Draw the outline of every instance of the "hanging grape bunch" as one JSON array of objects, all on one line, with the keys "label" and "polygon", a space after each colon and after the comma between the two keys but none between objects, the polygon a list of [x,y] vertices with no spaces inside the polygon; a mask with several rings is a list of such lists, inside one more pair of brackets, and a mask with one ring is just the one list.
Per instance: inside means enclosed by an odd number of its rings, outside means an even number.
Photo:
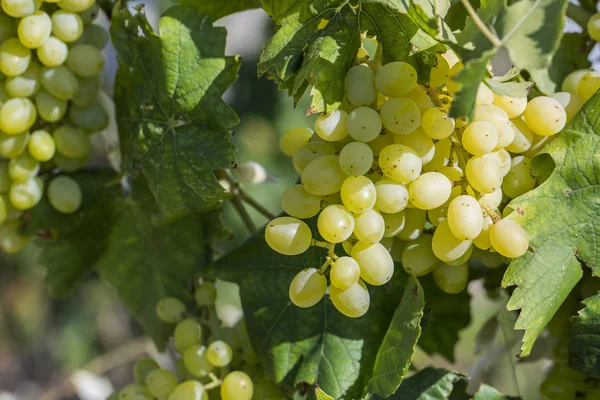
[{"label": "hanging grape bunch", "polygon": [[[430,88],[417,85],[417,72],[409,63],[393,62],[383,65],[370,59],[351,68],[345,76],[345,100],[339,110],[318,117],[313,130],[302,127],[289,130],[281,138],[280,145],[283,152],[292,158],[293,166],[300,175],[301,183],[287,189],[281,197],[282,208],[289,216],[277,218],[266,226],[265,238],[271,249],[285,255],[302,255],[311,245],[329,249],[323,268],[304,269],[292,281],[289,294],[293,304],[308,308],[319,302],[326,293],[329,273],[329,294],[335,307],[347,317],[361,317],[369,308],[368,285],[385,285],[394,275],[394,261],[400,262],[407,272],[419,277],[431,273],[439,288],[452,295],[464,290],[468,281],[468,260],[475,258],[488,267],[496,267],[527,252],[529,239],[525,229],[508,217],[514,210],[505,206],[510,200],[530,191],[543,182],[548,176],[533,176],[530,160],[558,133],[596,90],[584,81],[596,78],[596,73],[582,70],[569,78],[573,87],[550,97],[540,96],[530,100],[497,94],[484,84],[479,86],[473,120],[453,119],[448,116],[453,94],[460,89],[452,79],[464,66],[450,51],[440,55],[430,77]],[[319,240],[315,239],[308,225],[302,219],[316,217]],[[346,256],[339,253],[336,244],[341,244]]]},{"label": "hanging grape bunch", "polygon": [[2,0],[0,15],[0,155],[3,159],[0,163],[0,247],[7,253],[19,252],[30,240],[18,232],[18,219],[24,211],[36,206],[46,191],[50,204],[58,211],[66,214],[75,212],[81,204],[82,194],[78,184],[65,173],[71,173],[83,166],[92,151],[91,134],[101,131],[108,125],[108,114],[98,100],[104,61],[101,51],[108,43],[108,34],[102,27],[93,24],[100,10],[93,0],[66,0],[45,2],[29,0]]}]

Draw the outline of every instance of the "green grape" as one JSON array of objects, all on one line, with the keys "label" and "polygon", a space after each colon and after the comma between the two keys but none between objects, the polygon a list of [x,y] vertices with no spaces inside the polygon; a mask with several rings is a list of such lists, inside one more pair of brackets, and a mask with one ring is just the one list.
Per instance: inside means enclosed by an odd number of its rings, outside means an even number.
[{"label": "green grape", "polygon": [[489,123],[494,126],[499,137],[508,125],[509,121],[508,114],[501,108],[492,104],[480,104],[475,107],[474,121],[484,121]]},{"label": "green grape", "polygon": [[411,273],[418,277],[426,275],[430,273],[439,261],[435,256],[432,250],[432,234],[423,234],[416,239],[408,242],[407,242],[402,253],[401,260],[403,268],[409,273]]},{"label": "green grape", "polygon": [[153,370],[160,368],[159,364],[152,358],[143,358],[135,362],[133,373],[134,374],[135,382],[139,384],[144,384],[146,380],[147,375]]},{"label": "green grape", "polygon": [[386,228],[386,224],[382,215],[373,209],[370,209],[362,213],[354,216],[355,221],[354,230],[353,232],[357,239],[368,244],[372,244],[380,242],[383,238]]},{"label": "green grape", "polygon": [[288,255],[296,255],[304,253],[310,246],[312,238],[312,234],[309,227],[301,220],[291,217],[280,217],[273,220],[268,223],[265,232],[265,239],[268,245],[275,251],[281,254]]},{"label": "green grape", "polygon": [[354,213],[361,213],[373,207],[376,201],[376,190],[375,186],[371,180],[364,176],[352,176],[347,178],[342,185],[340,192],[342,201],[345,207],[350,211]]},{"label": "green grape", "polygon": [[567,115],[565,110],[561,104],[553,98],[545,96],[539,96],[529,101],[524,113],[524,118],[527,125],[532,131],[539,135],[546,136],[554,135],[560,132],[566,124]]},{"label": "green grape", "polygon": [[45,66],[50,68],[54,68],[60,66],[66,62],[69,50],[67,44],[55,37],[51,36],[39,47],[37,49],[36,53],[40,62]]},{"label": "green grape", "polygon": [[148,373],[145,382],[145,387],[148,393],[152,396],[158,398],[166,398],[173,389],[177,386],[178,380],[176,376],[171,371],[163,369],[154,369]]},{"label": "green grape", "polygon": [[355,140],[362,142],[370,142],[379,136],[382,128],[382,122],[379,113],[371,108],[367,107],[358,107],[349,114],[346,122],[348,134]]},{"label": "green grape", "polygon": [[339,155],[339,159],[340,167],[345,174],[352,176],[358,176],[366,174],[372,167],[374,158],[372,149],[367,144],[359,142],[351,142],[344,146]]},{"label": "green grape", "polygon": [[[100,8],[98,4],[99,3],[94,2],[90,7],[83,11],[79,12],[79,16],[81,17],[83,23],[86,25],[92,24],[96,19],[99,13]],[[90,27],[86,27],[87,30]]]},{"label": "green grape", "polygon": [[330,143],[324,142],[311,142],[299,148],[293,155],[293,166],[300,175],[308,165],[318,159],[327,156],[334,155],[336,151],[335,147]]},{"label": "green grape", "polygon": [[492,104],[494,99],[494,94],[492,90],[486,85],[483,83],[481,83],[478,88],[477,94],[476,95],[475,104],[477,105]]},{"label": "green grape", "polygon": [[431,69],[430,76],[430,81],[429,85],[432,87],[440,87],[444,85],[449,76],[450,71],[450,67],[448,63],[442,54],[436,54],[436,65]]},{"label": "green grape", "polygon": [[193,375],[199,377],[204,377],[208,375],[214,368],[212,364],[208,361],[206,353],[206,348],[200,344],[187,347],[183,355],[184,364],[188,371]]},{"label": "green grape", "polygon": [[590,18],[587,23],[587,31],[590,37],[595,41],[600,41],[600,13],[594,13]]},{"label": "green grape", "polygon": [[561,104],[565,110],[567,117],[567,123],[579,112],[579,110],[583,107],[584,103],[583,99],[577,95],[567,92],[557,92],[549,96]]},{"label": "green grape", "polygon": [[468,264],[451,265],[440,263],[433,268],[433,277],[436,284],[443,292],[450,294],[457,294],[463,291],[466,287],[468,283]]},{"label": "green grape", "polygon": [[389,145],[393,144],[393,135],[383,131],[379,136],[372,141],[368,142],[367,144],[371,149],[374,156],[378,156],[383,149]]},{"label": "green grape", "polygon": [[426,220],[426,216],[427,214],[425,210],[414,208],[408,208],[404,211],[405,213],[405,220],[404,225],[402,229],[396,236],[402,240],[406,241],[413,240],[419,237],[422,233],[424,229]]},{"label": "green grape", "polygon": [[17,135],[8,135],[0,131],[0,155],[7,158],[16,158],[24,151],[27,146],[30,136],[29,132],[24,133]]},{"label": "green grape", "polygon": [[405,186],[397,182],[390,180],[381,180],[375,184],[376,192],[376,202],[375,204],[376,208],[382,212],[390,214],[397,213],[405,209],[408,203],[408,191]]},{"label": "green grape", "polygon": [[11,205],[20,210],[26,210],[32,208],[39,203],[43,195],[43,184],[39,177],[34,177],[23,182],[12,183],[9,192],[9,197]]},{"label": "green grape", "polygon": [[384,246],[379,243],[373,244],[369,244],[358,242],[352,249],[351,257],[360,265],[360,275],[363,280],[372,285],[377,286],[383,285],[389,281],[393,275],[394,271],[394,263],[390,254]]},{"label": "green grape", "polygon": [[423,165],[426,165],[433,160],[435,153],[435,146],[432,139],[424,133],[421,128],[417,128],[415,131],[407,134],[397,135],[392,135],[394,136],[393,140],[395,144],[399,144],[407,146],[414,150],[421,159]]},{"label": "green grape", "polygon": [[480,156],[488,153],[494,150],[498,142],[498,134],[496,128],[491,123],[484,121],[475,121],[468,126],[464,131],[462,137],[462,145],[467,152],[476,156]]},{"label": "green grape", "polygon": [[79,78],[79,90],[75,93],[71,99],[71,102],[76,106],[82,108],[86,108],[90,107],[97,101],[98,93],[100,89],[101,85],[101,74],[93,77],[87,78]]},{"label": "green grape", "polygon": [[527,105],[527,96],[519,97],[515,97],[494,93],[493,95],[494,97],[493,104],[503,109],[507,114],[510,119],[515,118],[519,116],[524,112]]},{"label": "green grape", "polygon": [[168,400],[209,400],[208,394],[203,385],[199,381],[191,380],[178,384],[172,392],[168,395]]},{"label": "green grape", "polygon": [[525,254],[529,246],[529,239],[526,232],[519,224],[512,220],[508,219],[504,219],[492,225],[489,230],[489,236],[491,244],[498,253],[508,258],[516,258]]},{"label": "green grape", "polygon": [[36,12],[21,19],[18,25],[18,36],[21,43],[26,47],[30,49],[34,49],[39,47],[48,39],[53,28],[52,21],[49,15],[42,11],[36,11]]},{"label": "green grape", "polygon": [[342,110],[338,110],[328,114],[324,114],[318,117],[315,123],[315,132],[323,140],[330,142],[338,141],[348,136],[347,125],[348,114]]},{"label": "green grape", "polygon": [[79,158],[69,158],[57,152],[53,157],[52,161],[58,169],[64,172],[71,173],[78,171],[82,166],[86,163],[87,157]]},{"label": "green grape", "polygon": [[376,88],[384,95],[393,98],[403,96],[410,92],[416,85],[418,76],[414,67],[408,63],[400,62],[392,62],[380,67],[376,74]]},{"label": "green grape", "polygon": [[166,297],[157,302],[155,311],[158,317],[163,321],[170,324],[175,324],[183,319],[186,311],[186,308],[183,302],[176,298],[172,297]]},{"label": "green grape", "polygon": [[406,223],[406,213],[404,209],[403,211],[396,213],[391,214],[381,213],[385,223],[384,237],[392,237],[397,235],[404,227]]},{"label": "green grape", "polygon": [[73,73],[67,68],[61,65],[55,68],[46,67],[42,68],[41,78],[43,87],[52,95],[62,100],[69,100],[79,89],[79,82]]},{"label": "green grape", "polygon": [[7,78],[4,85],[7,95],[11,97],[30,97],[36,94],[41,86],[40,74],[41,72],[41,65],[33,60],[26,71],[21,75]]},{"label": "green grape", "polygon": [[129,384],[122,389],[119,393],[119,400],[150,400],[154,399],[146,392],[146,390],[142,384]]},{"label": "green grape", "polygon": [[379,158],[379,165],[386,176],[395,181],[402,183],[407,183],[414,180],[420,175],[422,168],[422,161],[416,152],[410,148],[410,147],[398,144],[394,144],[384,148],[381,152]]},{"label": "green grape", "polygon": [[462,169],[457,165],[452,165],[450,166],[446,166],[441,168],[438,172],[443,175],[447,177],[451,182],[458,182],[462,180],[464,176]]},{"label": "green grape", "polygon": [[578,69],[568,74],[563,80],[561,86],[561,92],[568,92],[574,94],[578,94],[578,89],[579,83],[584,74],[591,71],[588,69]]},{"label": "green grape", "polygon": [[226,375],[221,386],[220,392],[222,400],[251,400],[254,393],[253,383],[250,377],[245,373],[241,371],[233,371]]},{"label": "green grape", "polygon": [[48,186],[48,191],[47,193],[48,199],[53,208],[60,212],[60,213],[67,214],[73,213],[77,211],[81,205],[82,199],[82,193],[79,184],[73,179],[65,175],[61,175],[53,179]]},{"label": "green grape", "polygon": [[98,25],[87,24],[84,29],[83,33],[78,40],[73,43],[78,44],[86,44],[91,45],[95,47],[99,50],[103,50],[108,44],[109,40],[109,36],[105,29]]},{"label": "green grape", "polygon": [[209,281],[203,281],[195,291],[194,295],[195,297],[196,303],[199,307],[208,306],[214,306],[217,295],[217,291],[214,284]]},{"label": "green grape", "polygon": [[2,9],[6,14],[14,18],[22,18],[34,13],[39,7],[39,4],[32,0],[1,0]]},{"label": "green grape", "polygon": [[522,118],[517,118],[510,121],[514,124],[513,125],[515,134],[515,138],[509,146],[506,146],[506,149],[512,153],[522,153],[530,149],[534,139],[535,134],[531,131]]},{"label": "green grape", "polygon": [[281,205],[284,212],[293,217],[304,219],[310,218],[318,214],[321,209],[321,197],[310,194],[304,189],[302,185],[294,185],[285,190],[281,197]]},{"label": "green grape", "polygon": [[51,123],[60,121],[63,118],[67,111],[68,106],[68,102],[57,98],[53,96],[45,90],[41,90],[35,94],[35,103],[40,117],[47,122]]},{"label": "green grape", "polygon": [[385,102],[381,108],[380,114],[383,125],[387,130],[395,134],[403,134],[412,132],[419,127],[421,120],[421,112],[418,106],[412,101],[406,98],[392,98]]},{"label": "green grape", "polygon": [[430,108],[423,113],[421,120],[422,128],[426,135],[433,139],[440,140],[449,137],[453,132],[455,128],[455,122],[453,118],[448,117],[446,111],[440,108]]},{"label": "green grape", "polygon": [[535,186],[536,180],[531,174],[531,159],[523,156],[517,156],[512,159],[512,162],[510,172],[505,176],[501,187],[504,194],[510,198],[515,198],[524,194],[532,190]]},{"label": "green grape", "polygon": [[419,86],[415,86],[411,91],[404,96],[405,97],[417,104],[420,109],[422,114],[428,110],[435,107],[435,105],[429,96],[425,89]]},{"label": "green grape", "polygon": [[369,67],[363,64],[352,67],[346,74],[344,81],[345,96],[352,105],[357,106],[367,106],[373,103],[377,98],[377,89],[375,86],[375,75]]},{"label": "green grape", "polygon": [[72,105],[69,110],[69,118],[73,124],[89,133],[99,132],[105,129],[109,123],[109,117],[107,112],[99,102],[90,107],[83,109]]},{"label": "green grape", "polygon": [[55,37],[66,43],[74,42],[81,36],[84,30],[83,22],[81,18],[78,14],[62,10],[58,10],[53,13],[51,18],[52,22],[52,32]]},{"label": "green grape", "polygon": [[483,227],[483,213],[479,202],[473,197],[466,195],[461,195],[452,200],[448,207],[447,216],[449,229],[455,237],[464,240],[472,240],[478,237]]},{"label": "green grape", "polygon": [[36,176],[40,169],[40,163],[29,154],[29,152],[24,152],[16,158],[9,160],[9,175],[13,182],[24,182],[31,178]]},{"label": "green grape", "polygon": [[317,224],[319,233],[324,239],[330,243],[340,243],[348,239],[353,232],[354,228],[354,219],[350,211],[343,206],[339,205],[331,205],[324,208],[319,215]]},{"label": "green grape", "polygon": [[452,182],[444,175],[438,172],[428,172],[421,175],[410,184],[408,191],[410,200],[415,207],[425,210],[429,210],[442,206],[449,198],[452,191]]},{"label": "green grape", "polygon": [[427,210],[427,218],[432,225],[438,227],[441,222],[441,221],[446,219],[447,217],[448,204],[447,203],[437,208],[431,210]]},{"label": "green grape", "polygon": [[298,149],[307,144],[308,144],[311,138],[314,134],[312,130],[306,127],[297,127],[288,130],[282,135],[279,141],[279,145],[282,152],[286,155],[291,157],[295,154]]},{"label": "green grape", "polygon": [[476,190],[483,193],[492,193],[501,187],[503,175],[499,165],[497,159],[484,156],[473,157],[467,162],[466,169],[466,177],[470,185]]},{"label": "green grape", "polygon": [[433,235],[432,245],[432,249],[437,258],[444,262],[449,262],[457,260],[465,254],[470,248],[472,241],[470,240],[462,240],[453,235],[449,227],[447,219],[442,221],[436,229]]},{"label": "green grape", "polygon": [[450,159],[452,144],[449,139],[444,139],[437,141],[434,145],[435,149],[433,157],[431,161],[422,167],[424,172],[433,172],[437,171],[450,163]]},{"label": "green grape", "polygon": [[53,136],[56,146],[56,150],[63,155],[70,158],[83,158],[90,154],[92,145],[89,137],[83,130],[67,126],[62,126],[55,130]]},{"label": "green grape", "polygon": [[206,351],[206,356],[208,360],[213,366],[223,368],[221,367],[225,367],[231,363],[233,356],[232,349],[228,344],[220,340],[218,340],[211,343],[208,347]]},{"label": "green grape", "polygon": [[15,19],[5,14],[0,10],[0,43],[17,35],[16,27],[15,23]]},{"label": "green grape", "polygon": [[12,254],[20,252],[31,241],[31,236],[23,235],[20,231],[21,225],[20,221],[6,221],[0,227],[0,248],[6,253]]},{"label": "green grape", "polygon": [[37,115],[36,109],[34,104],[29,98],[11,98],[0,107],[0,130],[9,135],[17,135],[26,132],[35,122]]},{"label": "green grape", "polygon": [[330,299],[337,310],[344,315],[351,318],[357,318],[363,316],[368,311],[370,304],[370,298],[368,290],[364,282],[360,278],[359,281],[347,289],[341,290],[334,286],[330,286]]},{"label": "green grape", "polygon": [[341,290],[345,290],[357,283],[360,278],[360,268],[357,262],[353,258],[345,256],[346,257],[341,257],[334,261],[331,268],[330,275],[331,284]]},{"label": "green grape", "polygon": [[45,162],[50,160],[54,156],[56,148],[53,137],[47,131],[43,130],[37,130],[32,133],[28,142],[27,145],[30,155],[36,160],[40,162]]},{"label": "green grape", "polygon": [[78,13],[83,12],[88,9],[94,4],[95,0],[62,0],[57,2],[58,6],[62,9],[67,11],[74,12]]},{"label": "green grape", "polygon": [[474,247],[473,252],[473,258],[480,262],[485,267],[494,269],[506,264],[506,259],[502,256],[496,252],[491,252]]},{"label": "green grape", "polygon": [[304,168],[301,175],[301,179],[304,189],[308,192],[314,195],[323,196],[330,195],[340,191],[343,183],[347,176],[342,170],[339,164],[339,157],[334,155],[329,155],[317,159],[313,161]]}]

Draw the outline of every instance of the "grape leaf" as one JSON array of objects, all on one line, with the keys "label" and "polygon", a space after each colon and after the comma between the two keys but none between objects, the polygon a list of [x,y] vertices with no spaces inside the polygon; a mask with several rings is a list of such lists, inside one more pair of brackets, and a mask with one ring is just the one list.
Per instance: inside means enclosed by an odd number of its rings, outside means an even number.
[{"label": "grape leaf", "polygon": [[[367,35],[376,36],[382,46],[383,61],[405,61],[411,63],[418,70],[421,83],[427,83],[431,69],[436,63],[435,52],[443,52],[444,48],[417,27],[402,2],[390,0],[361,0],[355,6],[345,0],[316,1],[312,0],[261,0],[262,7],[275,21],[279,28],[263,49],[258,66],[259,74],[275,80],[288,89],[291,95],[298,99],[306,89],[308,83],[312,85],[313,100],[309,112],[329,112],[339,108],[344,94],[343,80],[346,72],[354,63],[361,40],[361,32],[366,31]],[[437,1],[441,13],[447,8],[444,1]],[[435,4],[423,1],[422,5]]]},{"label": "grape leaf", "polygon": [[334,398],[330,396],[326,393],[319,387],[318,386],[315,389],[316,400],[334,400]]},{"label": "grape leaf", "polygon": [[215,21],[223,17],[237,12],[260,7],[260,0],[228,0],[224,2],[223,0],[178,0],[179,4],[193,6],[195,6],[199,13],[209,15],[213,21]]},{"label": "grape leaf", "polygon": [[302,309],[294,306],[288,298],[289,285],[295,275],[304,268],[320,267],[324,259],[324,252],[313,247],[300,256],[289,257],[277,254],[267,246],[262,233],[252,238],[239,248],[215,263],[213,274],[218,278],[239,283],[246,322],[254,348],[261,358],[268,373],[275,382],[290,392],[300,383],[317,384],[321,389],[334,398],[360,398],[372,374],[376,357],[400,298],[405,274],[399,274],[389,283],[381,287],[369,287],[371,298],[371,308],[364,317],[353,319],[344,316],[336,310],[327,296],[312,308]]},{"label": "grape leaf", "polygon": [[159,21],[160,35],[155,34],[141,11],[135,15],[128,9],[114,11],[110,34],[118,52],[119,69],[116,80],[115,99],[123,159],[121,168],[126,174],[135,175],[140,168],[145,177],[165,219],[174,219],[192,213],[204,212],[218,207],[220,201],[226,198],[226,194],[213,175],[215,168],[229,168],[235,165],[235,149],[230,140],[230,129],[239,122],[238,117],[220,97],[236,78],[239,66],[239,58],[224,56],[226,31],[222,28],[213,27],[208,16],[203,16],[193,7],[175,6],[168,9]]},{"label": "grape leaf", "polygon": [[133,183],[130,194],[125,194],[113,172],[100,170],[79,172],[72,177],[81,185],[84,199],[81,208],[77,213],[69,215],[60,214],[53,209],[45,199],[31,211],[31,220],[26,228],[31,232],[50,232],[51,236],[45,235],[35,242],[42,248],[38,262],[48,269],[48,280],[55,293],[63,296],[82,275],[94,270],[110,285],[114,288],[128,310],[140,323],[159,348],[163,347],[172,328],[161,322],[155,314],[154,305],[164,296],[175,296],[188,303],[192,301],[188,288],[199,267],[210,262],[212,251],[210,245],[212,232],[219,232],[220,226],[217,216],[209,214],[182,219],[160,227],[153,224],[154,217],[158,212],[154,199],[145,181],[140,179]]},{"label": "grape leaf", "polygon": [[573,324],[568,336],[569,358],[569,366],[589,376],[600,378],[600,293],[583,301],[586,307],[579,312],[579,315],[573,318]]},{"label": "grape leaf", "polygon": [[600,145],[600,94],[596,94],[567,126],[559,136],[551,142],[545,150],[554,160],[556,167],[548,179],[539,187],[513,201],[510,206],[517,211],[510,216],[524,226],[531,239],[531,251],[510,263],[502,283],[504,287],[517,285],[507,305],[508,310],[522,309],[514,328],[525,330],[521,355],[526,356],[530,351],[537,337],[582,276],[580,260],[590,267],[596,275],[600,274],[600,249],[598,245],[600,238],[600,204],[597,200],[600,175],[597,171],[600,166],[600,156],[597,150]]},{"label": "grape leaf", "polygon": [[417,279],[411,276],[406,285],[402,299],[392,318],[389,329],[384,337],[376,358],[372,376],[368,384],[368,392],[384,397],[389,397],[397,390],[405,376],[412,361],[416,344],[421,332],[420,322],[423,316],[424,298],[423,290]]},{"label": "grape leaf", "polygon": [[498,400],[515,399],[514,397],[510,397],[506,396],[499,392],[494,388],[488,385],[482,384],[474,395],[473,400]]},{"label": "grape leaf", "polygon": [[[428,367],[405,379],[399,389],[393,396],[389,397],[390,400],[437,400],[448,399],[452,392],[456,383],[466,378],[465,376],[459,373],[439,368]],[[383,397],[375,396],[369,400],[379,400]]]}]

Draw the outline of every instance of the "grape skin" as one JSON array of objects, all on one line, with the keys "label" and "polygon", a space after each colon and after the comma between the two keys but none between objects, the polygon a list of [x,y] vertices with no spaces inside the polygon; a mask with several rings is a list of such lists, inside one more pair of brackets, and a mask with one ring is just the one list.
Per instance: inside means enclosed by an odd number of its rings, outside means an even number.
[{"label": "grape skin", "polygon": [[290,300],[297,306],[301,308],[306,308],[311,307],[319,302],[323,297],[327,288],[327,279],[314,268],[308,268],[301,271],[295,276],[290,285],[289,292]]}]

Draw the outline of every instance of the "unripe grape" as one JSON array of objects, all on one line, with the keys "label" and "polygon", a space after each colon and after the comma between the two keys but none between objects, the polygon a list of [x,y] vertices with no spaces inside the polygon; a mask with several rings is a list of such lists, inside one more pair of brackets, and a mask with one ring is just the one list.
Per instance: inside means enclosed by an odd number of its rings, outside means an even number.
[{"label": "unripe grape", "polygon": [[302,185],[294,185],[285,190],[281,197],[281,201],[282,209],[288,214],[293,217],[304,219],[310,218],[318,214],[321,209],[321,197],[310,194],[304,189]]},{"label": "unripe grape", "polygon": [[595,13],[595,14],[591,16],[587,23],[587,29],[588,33],[592,39],[596,41],[600,41],[600,13]]},{"label": "unripe grape", "polygon": [[30,155],[29,152],[24,152],[16,158],[9,160],[9,175],[12,181],[17,182],[24,182],[34,177],[38,174],[40,167],[39,162]]},{"label": "unripe grape", "polygon": [[342,110],[338,110],[328,114],[324,114],[318,117],[315,123],[315,131],[319,137],[326,141],[332,142],[341,140],[348,135],[347,124],[348,114]]},{"label": "unripe grape", "polygon": [[[41,78],[40,80],[41,67],[39,63],[32,61],[27,69],[23,74],[16,76],[7,78],[4,84],[4,87],[8,96],[13,97],[30,97],[36,94],[36,93],[41,87]],[[8,98],[3,101],[0,101],[0,107],[4,101],[8,100]]]},{"label": "unripe grape", "polygon": [[159,318],[163,321],[167,323],[174,324],[182,320],[186,309],[184,304],[179,299],[172,297],[165,297],[159,301],[156,305],[156,313]]},{"label": "unripe grape", "polygon": [[148,373],[146,378],[145,385],[147,392],[152,396],[159,398],[166,398],[169,394],[177,385],[178,380],[176,376],[171,371],[163,369],[154,369]]},{"label": "unripe grape", "polygon": [[334,155],[321,157],[315,160],[306,166],[302,172],[301,178],[304,189],[313,195],[324,196],[336,193],[341,189],[343,183],[347,176],[342,170],[339,165],[339,157]]},{"label": "unripe grape", "polygon": [[[200,325],[193,319],[188,318],[179,322],[175,327],[173,335],[175,348],[180,354],[184,354],[185,350],[190,347],[201,343],[201,336],[202,330]],[[160,398],[165,396],[156,396]]]},{"label": "unripe grape", "polygon": [[468,264],[455,265],[451,265],[440,263],[434,267],[433,272],[434,281],[441,290],[449,294],[457,294],[461,292],[466,288],[468,281]]},{"label": "unripe grape", "polygon": [[429,108],[422,116],[421,122],[423,131],[430,137],[433,139],[443,139],[448,137],[453,133],[455,126],[455,122],[453,118],[448,117],[447,113],[444,109],[438,108]]},{"label": "unripe grape", "polygon": [[66,43],[73,42],[80,38],[84,30],[83,22],[80,16],[75,13],[62,10],[57,10],[52,15],[52,32],[55,37]]},{"label": "unripe grape", "polygon": [[218,340],[211,343],[208,347],[206,351],[206,355],[208,360],[213,366],[221,368],[226,366],[230,364],[233,357],[232,349],[228,344],[220,340]]},{"label": "unripe grape", "polygon": [[208,361],[206,352],[206,348],[200,344],[199,344],[188,347],[183,355],[184,364],[187,370],[193,375],[197,377],[204,377],[208,375],[215,367]]},{"label": "unripe grape", "polygon": [[406,243],[401,258],[402,265],[407,272],[413,274],[418,277],[426,275],[430,273],[435,265],[439,263],[432,250],[432,235],[428,234],[424,234],[416,239]]},{"label": "unripe grape", "polygon": [[319,215],[317,224],[319,233],[324,239],[330,243],[340,243],[348,239],[353,232],[354,228],[354,219],[350,211],[343,206],[339,205],[330,205],[323,209]]},{"label": "unripe grape", "polygon": [[377,71],[376,78],[376,86],[379,91],[386,96],[393,97],[398,97],[403,96],[410,92],[416,85],[418,76],[414,67],[408,63],[402,62],[391,62],[384,65]]},{"label": "unripe grape", "polygon": [[346,121],[348,134],[354,139],[360,142],[370,142],[379,136],[382,128],[382,122],[379,113],[371,108],[367,107],[359,107],[351,112]]},{"label": "unripe grape", "polygon": [[49,15],[42,11],[36,11],[36,12],[21,19],[18,25],[18,36],[21,43],[26,47],[30,49],[34,49],[40,47],[48,38],[53,28],[52,22]]},{"label": "unripe grape", "polygon": [[352,176],[358,176],[366,174],[372,167],[374,158],[373,156],[373,152],[367,144],[359,142],[351,142],[344,146],[340,153],[339,158],[340,167],[345,174]]},{"label": "unripe grape", "polygon": [[57,3],[60,8],[67,11],[79,13],[84,11],[90,8],[95,2],[95,0],[61,0],[57,2]]},{"label": "unripe grape", "polygon": [[87,156],[91,152],[92,146],[89,136],[82,130],[77,128],[73,128],[69,126],[62,126],[55,130],[53,136],[57,151],[63,155],[70,158],[82,158]]},{"label": "unripe grape", "polygon": [[393,275],[394,271],[394,262],[386,248],[379,243],[373,244],[369,244],[358,242],[352,249],[352,258],[356,260],[360,267],[360,275],[363,280],[370,284],[377,286],[383,285],[389,281]]},{"label": "unripe grape", "polygon": [[67,59],[69,49],[66,43],[55,37],[51,37],[47,38],[41,46],[37,48],[36,53],[41,63],[45,66],[51,68],[57,67],[63,64]]},{"label": "unripe grape", "polygon": [[398,235],[403,229],[406,223],[406,212],[404,209],[403,211],[396,213],[391,214],[381,213],[385,223],[384,237],[392,237]]},{"label": "unripe grape", "polygon": [[53,96],[45,90],[39,90],[35,96],[35,103],[40,117],[47,122],[51,123],[60,121],[66,113],[68,106],[68,102],[65,100],[61,100]]},{"label": "unripe grape", "polygon": [[364,282],[359,279],[359,281],[346,290],[339,289],[334,286],[330,286],[330,299],[337,310],[344,315],[351,318],[357,318],[362,316],[368,311],[370,304],[370,298],[368,290]]},{"label": "unripe grape", "polygon": [[70,100],[79,88],[79,83],[76,77],[69,69],[61,65],[55,68],[50,68],[46,67],[42,68],[41,79],[43,87],[52,95],[62,100]]},{"label": "unripe grape", "polygon": [[0,107],[0,130],[9,135],[17,135],[27,131],[35,122],[37,115],[36,109],[34,104],[29,98],[11,98]]},{"label": "unripe grape", "polygon": [[22,182],[16,182],[11,185],[9,195],[10,202],[12,206],[19,210],[25,210],[30,209],[39,203],[43,195],[43,183],[39,177],[34,177]]},{"label": "unripe grape", "polygon": [[352,105],[359,106],[366,106],[371,104],[377,99],[377,90],[375,86],[375,75],[369,67],[363,64],[352,67],[346,74],[344,81],[345,96]]},{"label": "unripe grape", "polygon": [[292,157],[296,152],[299,148],[309,143],[310,140],[313,135],[313,131],[306,127],[298,127],[287,130],[281,137],[279,141],[279,145],[282,152],[286,155]]},{"label": "unripe grape", "polygon": [[152,400],[152,396],[148,394],[145,388],[142,384],[129,384],[122,389],[119,393],[119,400]]},{"label": "unripe grape", "polygon": [[403,134],[412,132],[419,127],[421,120],[421,112],[418,106],[412,101],[406,98],[399,97],[401,98],[392,98],[385,102],[381,108],[380,114],[383,125],[387,130],[395,134]]},{"label": "unripe grape", "polygon": [[[71,106],[69,110],[69,118],[73,124],[89,133],[95,133],[106,129],[109,123],[109,117],[107,112],[103,106],[99,103],[96,103],[87,108],[80,108],[74,105]],[[237,167],[242,168],[243,164]]]},{"label": "unripe grape", "polygon": [[495,250],[502,255],[508,258],[516,258],[521,256],[526,253],[529,245],[529,239],[524,229],[517,223],[513,220],[508,219],[504,219],[491,226],[489,231],[490,241]]},{"label": "unripe grape", "polygon": [[362,242],[372,244],[380,242],[383,238],[386,228],[386,224],[382,215],[373,209],[370,209],[362,213],[355,215],[354,235]]},{"label": "unripe grape", "polygon": [[427,214],[425,210],[414,208],[408,208],[404,211],[405,217],[404,225],[400,232],[397,235],[397,237],[405,241],[414,240],[420,236],[424,229]]},{"label": "unripe grape", "polygon": [[314,268],[306,268],[298,273],[291,282],[289,289],[289,296],[291,301],[297,306],[303,308],[308,308],[313,306],[319,302],[323,297],[327,288],[327,279]]},{"label": "unripe grape", "polygon": [[299,219],[290,217],[279,217],[268,223],[265,232],[265,239],[267,243],[272,249],[281,254],[288,255],[296,255],[304,253],[309,247],[312,239],[312,234],[308,225]]},{"label": "unripe grape", "polygon": [[134,366],[133,372],[136,383],[140,384],[144,384],[147,376],[151,371],[160,368],[159,364],[152,358],[143,358],[137,360]]},{"label": "unripe grape", "polygon": [[504,177],[502,185],[502,192],[510,198],[515,198],[532,190],[535,186],[536,180],[531,174],[531,161],[529,158],[522,156],[517,156],[512,159],[511,168],[508,174]]},{"label": "unripe grape", "polygon": [[341,257],[334,261],[331,268],[330,275],[331,284],[341,290],[345,290],[357,283],[360,278],[360,268],[357,262],[353,258],[345,256],[347,257]]},{"label": "unripe grape", "polygon": [[25,149],[29,140],[30,136],[29,132],[24,133],[17,135],[8,135],[0,131],[0,155],[7,158],[15,158],[19,156]]},{"label": "unripe grape", "polygon": [[7,221],[0,225],[0,249],[6,253],[11,254],[17,253],[24,249],[31,240],[31,236],[24,235],[20,232],[21,222],[16,220]]},{"label": "unripe grape", "polygon": [[194,295],[196,303],[199,307],[209,306],[213,306],[215,303],[217,292],[215,286],[212,282],[208,281],[203,281],[195,291]]},{"label": "unripe grape", "polygon": [[208,400],[208,394],[203,385],[199,382],[194,380],[189,380],[191,381],[186,381],[177,385],[169,395],[167,400]]},{"label": "unripe grape", "polygon": [[376,206],[379,211],[386,213],[396,213],[405,209],[408,202],[408,191],[405,186],[397,182],[390,180],[381,180],[375,184],[376,192]]},{"label": "unripe grape", "polygon": [[444,85],[449,76],[450,72],[450,67],[448,63],[442,54],[436,54],[436,64],[431,70],[430,77],[430,81],[429,85],[432,87],[439,87]]}]

